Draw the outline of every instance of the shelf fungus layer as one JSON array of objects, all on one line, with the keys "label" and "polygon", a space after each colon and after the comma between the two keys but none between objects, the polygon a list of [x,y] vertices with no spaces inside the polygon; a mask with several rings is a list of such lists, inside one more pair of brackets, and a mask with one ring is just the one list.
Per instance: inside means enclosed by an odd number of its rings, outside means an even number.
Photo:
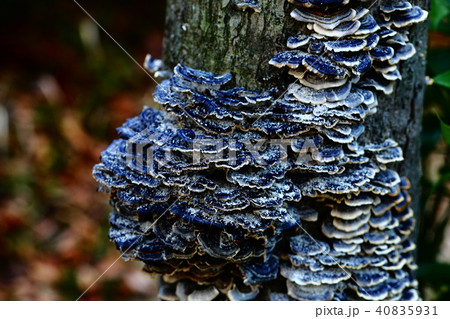
[{"label": "shelf fungus layer", "polygon": [[[408,2],[399,2],[381,7],[380,22],[371,15],[368,2],[344,0],[316,1],[288,0],[292,5],[292,18],[306,27],[303,33],[289,37],[286,50],[277,54],[268,62],[275,67],[287,69],[295,82],[282,94],[276,90],[256,91],[230,86],[231,74],[217,75],[178,64],[155,91],[154,98],[164,110],[145,107],[141,114],[128,120],[118,130],[120,137],[101,153],[101,163],[94,167],[93,174],[101,189],[109,194],[111,206],[109,237],[127,260],[135,259],[143,261],[147,272],[161,275],[160,299],[167,300],[413,300],[418,298],[413,255],[414,245],[409,238],[415,223],[410,205],[409,182],[388,166],[403,159],[402,150],[393,139],[363,145],[357,141],[364,132],[365,119],[377,112],[378,96],[393,92],[394,82],[401,79],[399,65],[415,54],[414,46],[409,42],[406,27],[425,20],[428,13]],[[146,64],[150,71],[169,74],[160,61],[148,57]],[[241,8],[259,8],[256,1],[240,1]]]}]

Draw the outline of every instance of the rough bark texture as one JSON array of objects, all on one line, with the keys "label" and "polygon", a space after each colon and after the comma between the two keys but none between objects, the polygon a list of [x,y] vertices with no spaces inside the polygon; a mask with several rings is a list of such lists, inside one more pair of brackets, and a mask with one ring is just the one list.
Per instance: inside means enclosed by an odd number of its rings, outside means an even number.
[{"label": "rough bark texture", "polygon": [[[266,89],[277,85],[281,90],[296,79],[267,64],[275,53],[286,50],[287,34],[292,34],[295,29],[289,14],[293,7],[284,0],[259,0],[260,5],[263,9],[261,13],[239,9],[232,0],[168,0],[166,18],[165,52],[164,56],[165,64],[171,67],[180,62],[188,66],[216,73],[231,72],[235,77],[236,85],[243,86],[249,89]],[[423,23],[410,28],[410,40],[415,45],[417,53],[414,57],[401,65],[402,81],[397,81],[394,93],[388,96],[379,93],[378,113],[369,118],[365,125],[366,129],[360,141],[370,141],[375,142],[391,138],[397,141],[404,151],[405,160],[397,167],[401,175],[409,177],[412,185],[411,194],[413,198],[412,207],[417,214],[420,190],[419,183],[421,174],[420,163],[420,140],[427,38],[427,24]],[[372,6],[371,11],[376,18],[380,4],[391,2],[391,0],[383,0]],[[430,0],[417,0],[414,4],[428,10],[430,5]]]},{"label": "rough bark texture", "polygon": [[[231,72],[235,77],[237,85],[244,86],[250,89],[265,89],[271,87],[276,83],[280,83],[280,71],[270,66],[268,62],[276,53],[285,49],[285,34],[284,30],[290,21],[288,13],[288,5],[286,0],[263,0],[259,2],[263,10],[258,14],[251,10],[243,10],[237,7],[233,0],[196,0],[187,2],[180,0],[168,0],[166,19],[165,50],[165,58],[166,65],[173,66],[180,62],[192,68],[197,68],[215,73]],[[285,75],[284,80],[289,80]]]}]

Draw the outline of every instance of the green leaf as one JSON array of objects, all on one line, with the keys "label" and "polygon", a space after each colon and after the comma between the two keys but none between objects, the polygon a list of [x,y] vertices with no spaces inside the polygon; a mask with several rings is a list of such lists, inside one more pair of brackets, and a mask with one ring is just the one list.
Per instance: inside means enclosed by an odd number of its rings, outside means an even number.
[{"label": "green leaf", "polygon": [[441,127],[441,131],[444,141],[447,145],[450,145],[450,125],[446,124],[440,117],[437,112],[435,112],[440,122]]},{"label": "green leaf", "polygon": [[434,79],[434,83],[444,86],[448,88],[450,88],[450,70],[435,76]]},{"label": "green leaf", "polygon": [[449,5],[448,7],[447,1],[443,0],[432,0],[432,2],[430,14],[430,20],[432,29],[436,30],[438,27],[443,18],[447,16],[449,14],[450,10]]}]

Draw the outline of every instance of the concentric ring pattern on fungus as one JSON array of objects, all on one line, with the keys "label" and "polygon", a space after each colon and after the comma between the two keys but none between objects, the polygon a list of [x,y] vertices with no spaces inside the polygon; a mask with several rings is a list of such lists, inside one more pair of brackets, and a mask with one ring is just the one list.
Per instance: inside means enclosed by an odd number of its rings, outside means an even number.
[{"label": "concentric ring pattern on fungus", "polygon": [[[139,116],[129,119],[118,130],[120,137],[102,152],[101,163],[94,167],[93,173],[101,188],[109,194],[112,209],[109,236],[126,260],[135,259],[142,261],[147,272],[161,275],[160,300],[418,300],[417,283],[414,278],[413,242],[409,238],[415,223],[410,207],[409,181],[390,168],[388,164],[404,160],[401,148],[392,140],[363,145],[358,142],[358,137],[364,134],[364,120],[377,111],[377,96],[392,93],[394,82],[401,79],[399,64],[415,55],[414,46],[409,42],[407,26],[426,20],[427,12],[407,2],[395,2],[381,7],[380,22],[371,15],[368,2],[345,0],[288,0],[292,5],[292,18],[307,30],[289,37],[286,49],[267,62],[277,68],[287,68],[295,81],[282,96],[275,89],[262,92],[229,87],[232,74],[218,75],[180,65],[155,89],[154,98],[163,107],[162,111],[146,107]],[[149,70],[156,71],[163,66],[160,62],[149,57],[145,63]]]}]

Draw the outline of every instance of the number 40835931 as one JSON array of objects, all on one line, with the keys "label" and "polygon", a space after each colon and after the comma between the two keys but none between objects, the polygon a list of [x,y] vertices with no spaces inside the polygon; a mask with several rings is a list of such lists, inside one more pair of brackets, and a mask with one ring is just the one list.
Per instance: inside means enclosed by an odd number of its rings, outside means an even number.
[{"label": "number 40835931", "polygon": [[433,307],[427,306],[380,306],[374,311],[381,315],[389,315],[410,316],[414,315],[419,316],[423,315],[424,316],[436,316],[438,315],[436,306],[431,306]]}]

